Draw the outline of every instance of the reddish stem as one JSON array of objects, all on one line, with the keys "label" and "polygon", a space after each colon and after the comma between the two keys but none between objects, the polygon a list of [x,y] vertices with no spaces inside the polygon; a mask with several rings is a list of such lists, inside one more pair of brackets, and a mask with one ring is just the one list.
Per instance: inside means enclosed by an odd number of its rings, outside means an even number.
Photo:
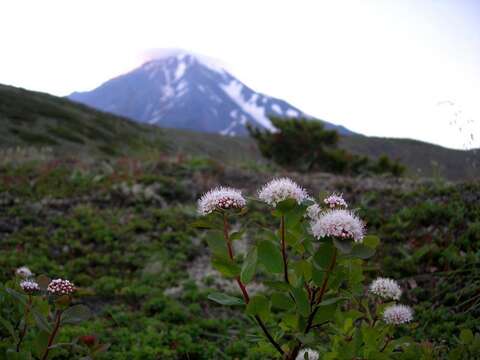
[{"label": "reddish stem", "polygon": [[16,347],[16,352],[19,352],[21,344],[25,336],[27,331],[27,327],[28,317],[30,310],[32,302],[32,297],[30,294],[28,297],[28,302],[25,308],[24,319],[24,325],[22,330],[20,334],[19,340]]},{"label": "reddish stem", "polygon": [[43,355],[42,360],[46,360],[48,357],[49,350],[53,343],[58,331],[60,327],[61,315],[61,310],[57,310],[56,312],[54,329],[50,335],[47,346]]},{"label": "reddish stem", "polygon": [[[327,285],[329,277],[329,276],[335,265],[336,261],[337,254],[337,250],[335,249],[329,266],[326,272],[324,280],[323,280],[321,288],[316,301],[315,302],[317,305],[320,304],[327,289]],[[315,315],[318,310],[319,306],[316,306],[314,310],[311,313],[309,317],[307,322],[307,326],[305,330],[305,334],[309,332],[312,327]]]},{"label": "reddish stem", "polygon": [[288,263],[286,250],[285,231],[285,219],[284,215],[281,216],[280,225],[281,245],[281,249],[283,261],[284,269],[284,279],[287,284],[291,284],[289,283],[288,272]]},{"label": "reddish stem", "polygon": [[[284,352],[279,345],[274,339],[271,335],[263,322],[259,316],[255,315],[254,317],[257,322],[263,331],[265,335],[269,341],[283,357]],[[224,212],[224,236],[227,246],[229,257],[233,262],[234,258],[234,254],[233,249],[229,235],[229,226],[227,217]],[[248,304],[250,300],[246,287],[241,281],[240,276],[237,276],[236,279],[238,285],[242,292],[243,297],[246,304]]]}]

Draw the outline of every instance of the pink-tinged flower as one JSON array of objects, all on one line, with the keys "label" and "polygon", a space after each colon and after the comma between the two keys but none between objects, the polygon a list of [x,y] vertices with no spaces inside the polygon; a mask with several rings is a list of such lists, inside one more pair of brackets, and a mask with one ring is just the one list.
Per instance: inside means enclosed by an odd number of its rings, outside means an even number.
[{"label": "pink-tinged flower", "polygon": [[348,206],[345,200],[343,199],[342,194],[338,194],[334,193],[324,199],[323,201],[328,207],[332,209],[337,208],[347,208]]},{"label": "pink-tinged flower", "polygon": [[370,284],[369,291],[372,293],[384,299],[389,300],[399,300],[401,296],[402,292],[401,288],[395,280],[387,278],[383,278],[379,277]]},{"label": "pink-tinged flower", "polygon": [[398,325],[410,322],[413,320],[413,310],[409,306],[403,305],[394,305],[387,307],[384,311],[383,316],[383,320],[388,324],[394,325]]},{"label": "pink-tinged flower", "polygon": [[319,360],[319,354],[318,352],[308,348],[304,349],[302,349],[297,356],[295,360],[306,360],[304,359],[313,360]]},{"label": "pink-tinged flower", "polygon": [[28,294],[34,294],[40,291],[40,288],[37,282],[30,280],[25,280],[20,282],[20,286],[25,293]]},{"label": "pink-tinged flower", "polygon": [[49,284],[47,288],[47,292],[52,295],[60,296],[63,295],[70,295],[76,291],[74,284],[67,280],[61,279],[53,279]]},{"label": "pink-tinged flower", "polygon": [[246,206],[246,201],[242,195],[241,191],[239,190],[227,187],[218,187],[211,190],[206,193],[199,199],[198,204],[198,212],[202,215],[206,215],[211,213],[216,210],[240,209]]},{"label": "pink-tinged flower", "polygon": [[321,214],[317,220],[311,225],[313,235],[318,239],[326,237],[333,237],[341,239],[350,239],[356,242],[362,242],[365,234],[365,228],[364,224],[353,212],[346,210],[327,210]]},{"label": "pink-tinged flower", "polygon": [[314,221],[318,219],[322,211],[321,207],[317,204],[316,203],[314,204],[309,206],[306,210],[306,217],[310,219],[312,221]]},{"label": "pink-tinged flower", "polygon": [[299,204],[308,199],[308,195],[305,189],[302,188],[292,180],[288,178],[281,178],[277,179],[274,179],[262,187],[258,194],[259,199],[274,207],[280,202],[289,199],[293,199]]},{"label": "pink-tinged flower", "polygon": [[28,278],[32,276],[33,276],[33,274],[31,270],[28,267],[24,266],[23,266],[16,269],[16,275],[17,275],[23,278]]}]

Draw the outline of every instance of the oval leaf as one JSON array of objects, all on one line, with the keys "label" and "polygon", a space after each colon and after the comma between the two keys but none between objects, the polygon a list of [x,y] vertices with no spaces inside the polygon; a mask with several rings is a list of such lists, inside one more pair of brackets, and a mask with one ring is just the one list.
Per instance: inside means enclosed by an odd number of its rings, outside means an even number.
[{"label": "oval leaf", "polygon": [[242,266],[241,272],[240,276],[243,283],[247,283],[251,281],[255,273],[258,255],[257,248],[255,247],[250,250]]},{"label": "oval leaf", "polygon": [[261,241],[258,245],[258,261],[263,264],[268,271],[274,273],[281,273],[283,270],[283,261],[281,253],[279,248],[271,242],[267,241]]},{"label": "oval leaf", "polygon": [[215,292],[217,293],[212,293],[208,295],[208,299],[209,299],[219,304],[223,305],[232,306],[239,305],[243,305],[244,303],[242,299],[235,297],[223,293]]},{"label": "oval leaf", "polygon": [[78,324],[91,318],[92,314],[91,310],[87,306],[80,304],[74,305],[65,310],[62,315],[61,322],[63,324]]}]

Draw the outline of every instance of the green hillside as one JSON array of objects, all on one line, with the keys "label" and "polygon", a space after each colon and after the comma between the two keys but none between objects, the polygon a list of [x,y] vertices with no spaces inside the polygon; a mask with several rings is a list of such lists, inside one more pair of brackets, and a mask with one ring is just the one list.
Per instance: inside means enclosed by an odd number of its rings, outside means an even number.
[{"label": "green hillside", "polygon": [[[254,142],[250,138],[236,137],[226,137],[215,134],[199,133],[175,129],[162,129],[153,126],[140,124],[124,118],[98,111],[62,98],[8,86],[0,85],[0,148],[25,147],[51,147],[54,152],[61,154],[86,154],[100,156],[144,154],[152,151],[167,153],[180,153],[189,155],[209,157],[225,163],[251,163],[264,162]],[[480,157],[478,153],[449,149],[435,145],[413,140],[357,136],[348,136],[341,139],[340,146],[354,153],[375,157],[385,154],[394,159],[398,159],[408,167],[410,176],[442,176],[452,180],[472,179],[480,176]]]}]

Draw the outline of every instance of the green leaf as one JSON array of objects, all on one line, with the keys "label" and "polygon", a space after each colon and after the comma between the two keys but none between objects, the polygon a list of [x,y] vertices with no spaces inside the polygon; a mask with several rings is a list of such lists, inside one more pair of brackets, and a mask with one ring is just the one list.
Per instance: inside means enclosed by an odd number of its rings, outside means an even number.
[{"label": "green leaf", "polygon": [[330,266],[335,249],[333,245],[330,243],[326,242],[322,242],[319,247],[313,258],[314,264],[318,267],[322,269],[326,269]]},{"label": "green leaf", "polygon": [[339,302],[348,298],[343,297],[331,297],[333,298],[326,299],[321,302],[318,306],[325,306],[338,303]]},{"label": "green leaf", "polygon": [[279,248],[273,243],[269,241],[263,240],[258,245],[258,259],[260,263],[264,265],[267,271],[274,273],[281,273],[283,270],[283,261],[281,253]]},{"label": "green leaf", "polygon": [[210,250],[214,256],[222,258],[228,258],[228,250],[227,245],[222,233],[218,231],[212,231],[208,238],[207,237],[207,242]]},{"label": "green leaf", "polygon": [[252,280],[255,273],[258,256],[257,248],[253,247],[248,254],[242,266],[241,272],[240,274],[241,280],[243,283],[247,283],[251,281]]},{"label": "green leaf", "polygon": [[296,200],[290,198],[288,199],[287,199],[278,203],[277,202],[276,209],[280,214],[284,215],[289,212],[289,211],[294,209],[297,204]]},{"label": "green leaf", "polygon": [[32,344],[32,349],[35,355],[39,358],[43,355],[48,344],[48,340],[49,338],[50,332],[41,331],[36,334]]},{"label": "green leaf", "polygon": [[8,332],[13,339],[14,339],[15,343],[18,343],[19,339],[18,340],[18,336],[12,324],[6,320],[1,317],[0,318],[0,323]]},{"label": "green leaf", "polygon": [[72,306],[68,308],[63,312],[61,320],[61,324],[78,324],[91,318],[92,314],[91,310],[86,306],[81,304],[77,304]]},{"label": "green leaf", "polygon": [[26,350],[21,350],[20,352],[16,352],[14,349],[11,349],[7,350],[7,359],[10,360],[31,360],[32,358],[30,351]]},{"label": "green leaf", "polygon": [[292,265],[298,277],[303,277],[305,281],[309,282],[312,277],[312,264],[306,260],[300,260],[296,262],[292,262]]},{"label": "green leaf", "polygon": [[35,322],[40,329],[45,332],[49,333],[53,330],[52,329],[46,317],[47,316],[45,316],[35,309],[32,309],[32,312]]},{"label": "green leaf", "polygon": [[11,295],[14,299],[20,302],[21,304],[26,305],[27,301],[27,296],[16,291],[10,288],[5,288],[6,292]]},{"label": "green leaf", "polygon": [[193,227],[201,229],[210,229],[214,228],[214,226],[211,221],[210,221],[206,218],[201,218],[191,223],[190,225]]},{"label": "green leaf", "polygon": [[239,231],[231,233],[229,237],[231,241],[240,240],[243,236],[245,232],[246,231]]},{"label": "green leaf", "polygon": [[253,316],[257,315],[261,317],[263,319],[267,319],[270,315],[270,303],[268,299],[264,296],[262,295],[256,295],[251,298],[249,303],[248,304],[246,309],[246,313]]},{"label": "green leaf", "polygon": [[351,240],[345,240],[337,239],[333,239],[333,243],[338,250],[343,254],[348,254],[351,252],[353,245],[353,241]]},{"label": "green leaf", "polygon": [[239,275],[240,273],[240,269],[238,265],[231,260],[230,259],[222,258],[217,258],[219,257],[212,259],[212,266],[223,275],[227,277],[235,277]]},{"label": "green leaf", "polygon": [[329,304],[331,305],[327,305],[319,307],[318,310],[315,315],[314,320],[314,324],[322,323],[326,321],[330,321],[334,319],[335,313],[336,307],[337,309],[337,304]]},{"label": "green leaf", "polygon": [[310,311],[310,306],[307,293],[306,292],[304,288],[293,288],[292,291],[295,301],[297,308],[299,314],[305,317],[309,315]]},{"label": "green leaf", "polygon": [[354,245],[349,255],[352,257],[354,257],[362,259],[367,259],[371,257],[375,254],[375,249],[365,245],[361,243]]},{"label": "green leaf", "polygon": [[277,292],[276,292],[271,295],[271,299],[272,305],[275,308],[283,310],[289,310],[293,308],[294,308],[295,304],[291,297],[287,295],[285,293]]},{"label": "green leaf", "polygon": [[469,329],[462,329],[460,333],[460,341],[464,344],[469,344],[472,342],[473,342],[474,337],[473,332]]},{"label": "green leaf", "polygon": [[212,300],[213,301],[222,305],[232,306],[239,305],[243,305],[244,301],[240,298],[231,296],[223,293],[216,292],[208,295],[208,299]]},{"label": "green leaf", "polygon": [[326,273],[326,271],[320,268],[318,268],[315,264],[312,268],[312,279],[313,283],[317,286],[321,286],[323,283]]},{"label": "green leaf", "polygon": [[286,291],[290,291],[291,287],[291,286],[282,281],[263,281],[264,285],[276,290]]},{"label": "green leaf", "polygon": [[296,228],[298,228],[297,227],[304,217],[306,209],[306,205],[298,205],[296,202],[294,207],[287,211],[286,210],[285,222],[287,229]]},{"label": "green leaf", "polygon": [[372,235],[366,235],[363,240],[363,244],[371,248],[375,249],[380,243],[380,239],[378,236]]}]

